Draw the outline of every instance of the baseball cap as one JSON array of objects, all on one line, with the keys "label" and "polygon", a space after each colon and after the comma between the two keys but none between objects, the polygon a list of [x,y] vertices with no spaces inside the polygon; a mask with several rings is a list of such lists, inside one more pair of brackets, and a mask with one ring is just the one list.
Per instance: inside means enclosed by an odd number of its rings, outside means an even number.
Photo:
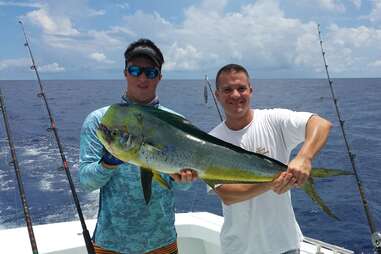
[{"label": "baseball cap", "polygon": [[[161,69],[161,67],[164,61],[163,57],[160,51],[149,44],[150,43],[147,43],[143,44],[137,45],[131,49],[128,49],[125,54],[125,57],[126,63],[133,58],[139,56],[146,57],[151,60],[152,60],[155,65]],[[150,42],[153,44],[151,41]]]}]

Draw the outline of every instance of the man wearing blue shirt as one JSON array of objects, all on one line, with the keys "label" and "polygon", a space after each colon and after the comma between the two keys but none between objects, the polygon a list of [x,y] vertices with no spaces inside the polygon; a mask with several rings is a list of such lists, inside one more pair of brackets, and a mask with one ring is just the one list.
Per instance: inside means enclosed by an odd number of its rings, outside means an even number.
[{"label": "man wearing blue shirt", "polygon": [[[173,188],[186,189],[190,187],[188,183],[198,177],[194,171],[185,169],[178,174],[168,175],[162,175],[170,188],[164,188],[155,181],[152,182],[152,192],[150,200],[147,205],[142,189],[140,168],[134,165],[120,161],[106,151],[96,136],[96,131],[102,118],[109,106],[91,112],[84,121],[81,132],[80,145],[80,169],[79,174],[81,187],[88,191],[100,189],[99,207],[97,224],[93,237],[96,253],[126,253],[130,254],[157,253],[164,253],[173,254],[178,253],[176,241],[177,237],[174,224],[175,215]],[[160,105],[156,92],[157,87],[162,77],[161,70],[164,59],[160,49],[151,41],[147,39],[141,39],[129,45],[125,53],[125,67],[124,74],[128,84],[126,93],[122,97],[125,104],[142,104],[170,111]]]}]

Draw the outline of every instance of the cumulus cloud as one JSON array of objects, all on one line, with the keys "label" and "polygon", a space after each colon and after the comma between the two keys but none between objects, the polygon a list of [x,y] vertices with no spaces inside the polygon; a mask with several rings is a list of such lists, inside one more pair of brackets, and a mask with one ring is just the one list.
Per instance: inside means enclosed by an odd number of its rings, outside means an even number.
[{"label": "cumulus cloud", "polygon": [[105,60],[106,60],[106,56],[103,53],[95,52],[91,54],[90,57],[90,58],[95,60],[99,62],[101,62]]},{"label": "cumulus cloud", "polygon": [[381,52],[381,29],[371,28],[363,26],[346,28],[347,27],[340,27],[336,25],[331,25],[328,29],[326,36],[326,43],[325,43],[330,69],[337,73],[349,73],[356,74],[355,71],[363,71],[369,64],[369,62],[375,61],[374,57],[380,57],[374,54],[374,52]]},{"label": "cumulus cloud", "polygon": [[159,38],[164,45],[171,45],[164,48],[167,64],[163,67],[173,70],[193,70],[205,66],[216,68],[222,64],[230,62],[238,62],[247,65],[252,68],[261,69],[273,68],[280,69],[287,69],[296,64],[308,64],[304,54],[311,54],[310,47],[302,43],[297,45],[299,39],[308,34],[316,34],[314,22],[303,24],[299,19],[287,18],[281,9],[278,2],[273,0],[261,1],[243,6],[239,12],[224,13],[224,2],[213,1],[214,5],[219,5],[212,11],[196,6],[192,6],[186,10],[183,24],[175,26],[162,21],[162,25],[167,32],[165,38]]},{"label": "cumulus cloud", "polygon": [[362,0],[352,0],[353,5],[358,9],[361,8],[362,2]]},{"label": "cumulus cloud", "polygon": [[22,7],[39,8],[43,6],[42,4],[37,2],[38,3],[28,2],[24,2],[16,1],[18,2],[10,1],[0,1],[0,6],[11,6]]},{"label": "cumulus cloud", "polygon": [[346,10],[345,6],[340,1],[336,0],[318,0],[319,5],[324,9],[331,11],[338,12],[345,12]]},{"label": "cumulus cloud", "polygon": [[373,0],[373,7],[369,15],[365,17],[367,19],[374,23],[379,22],[381,21],[381,0]]},{"label": "cumulus cloud", "polygon": [[202,54],[194,46],[190,45],[188,45],[178,46],[176,42],[170,46],[168,58],[170,59],[168,63],[164,66],[168,70],[196,70],[200,68],[199,63],[201,59],[202,61]]},{"label": "cumulus cloud", "polygon": [[64,16],[59,17],[59,16],[54,17],[48,13],[48,11],[44,9],[40,9],[29,12],[26,16],[26,18],[33,23],[41,27],[44,33],[55,35],[60,35],[69,36],[78,35],[79,31],[73,27],[70,19]]},{"label": "cumulus cloud", "polygon": [[65,70],[66,69],[58,64],[59,63],[53,62],[55,63],[43,65],[38,67],[38,71],[42,73],[53,73],[64,72]]},{"label": "cumulus cloud", "polygon": [[[126,28],[114,26],[106,30],[95,30],[93,29],[80,31],[79,22],[75,22],[86,18],[91,19],[95,17],[105,15],[107,11],[101,10],[96,10],[87,6],[87,1],[83,0],[65,0],[64,2],[47,0],[43,6],[37,10],[31,11],[24,15],[23,18],[41,29],[41,38],[44,44],[51,49],[57,49],[75,56],[77,60],[81,59],[87,59],[91,53],[99,51],[100,48],[110,48],[110,51],[115,50],[119,50],[124,46],[124,42],[119,39],[129,32]],[[112,63],[113,61],[105,59],[104,63]]]},{"label": "cumulus cloud", "polygon": [[376,61],[369,63],[370,68],[371,67],[375,67],[380,68],[381,66],[381,60],[376,60]]},{"label": "cumulus cloud", "polygon": [[[49,5],[30,12],[25,16],[42,29],[42,40],[48,47],[74,57],[77,65],[82,61],[84,66],[91,59],[100,63],[112,64],[122,60],[122,54],[127,44],[141,37],[151,38],[162,50],[165,57],[164,69],[172,72],[181,71],[198,72],[218,69],[221,65],[232,62],[243,64],[250,70],[273,72],[278,70],[291,73],[296,69],[319,73],[324,71],[316,27],[316,22],[287,15],[281,7],[281,0],[260,0],[242,6],[238,9],[227,12],[229,0],[205,0],[184,9],[183,20],[177,23],[171,22],[157,12],[146,12],[139,10],[122,18],[121,23],[102,29],[80,29],[80,11],[69,8],[74,0],[68,0],[65,12],[57,12],[57,2],[51,1]],[[342,27],[334,24],[323,29],[324,39],[331,73],[355,73],[356,69],[377,66],[379,59],[375,59],[373,50],[381,51],[381,30],[373,27],[360,26],[356,27]],[[318,1],[321,10],[345,13],[346,9],[342,0],[315,0],[315,5]],[[375,0],[373,10],[368,17],[369,20],[377,20],[378,6],[381,0]],[[89,18],[92,9],[86,6],[86,1],[78,0],[79,4]],[[357,8],[361,8],[362,0],[352,0],[348,2]],[[56,65],[56,69],[64,71],[63,67]],[[102,10],[99,15],[106,14]],[[104,69],[106,65],[98,65]],[[124,8],[130,8],[127,3]]]},{"label": "cumulus cloud", "polygon": [[26,58],[19,58],[15,59],[8,59],[0,60],[0,71],[8,69],[16,68],[20,67],[24,67],[24,68],[30,65],[30,60]]},{"label": "cumulus cloud", "polygon": [[104,63],[108,64],[113,63],[115,62],[113,61],[108,60],[104,53],[96,52],[89,54],[89,58],[94,60],[100,63]]},{"label": "cumulus cloud", "polygon": [[[317,32],[317,24],[311,21],[307,22],[294,18],[288,17],[281,8],[277,0],[259,0],[254,3],[242,6],[240,10],[233,12],[224,12],[227,1],[204,0],[201,4],[188,7],[184,13],[184,21],[179,24],[173,24],[162,17],[157,13],[146,13],[139,11],[124,18],[127,24],[135,23],[129,34],[143,35],[147,34],[162,48],[166,61],[164,69],[170,71],[193,71],[218,68],[222,64],[233,62],[244,64],[250,69],[262,71],[279,70],[291,71],[299,68],[319,73],[324,71]],[[329,52],[330,71],[334,73],[349,73],[360,66],[366,66],[367,59],[360,54],[369,55],[370,47],[379,48],[379,30],[365,27],[349,28],[341,28],[336,25],[326,28],[327,51]],[[333,11],[344,11],[345,9],[340,1],[319,1]],[[214,8],[203,8],[212,4]]]},{"label": "cumulus cloud", "polygon": [[123,9],[129,9],[130,8],[128,3],[119,3],[115,5],[118,6],[116,7]]}]

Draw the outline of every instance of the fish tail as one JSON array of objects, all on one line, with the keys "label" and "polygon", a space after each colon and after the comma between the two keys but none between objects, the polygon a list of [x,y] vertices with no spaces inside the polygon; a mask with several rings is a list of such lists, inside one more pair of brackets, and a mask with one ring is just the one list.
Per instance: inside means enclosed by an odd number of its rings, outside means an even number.
[{"label": "fish tail", "polygon": [[345,171],[346,170],[335,169],[317,168],[313,168],[311,171],[311,176],[314,177],[318,177],[320,178],[325,177],[338,176],[349,175],[353,175],[353,172]]},{"label": "fish tail", "polygon": [[307,181],[303,186],[302,188],[313,201],[329,216],[337,220],[339,220],[339,218],[326,206],[324,202],[321,198],[316,191],[314,187],[314,183],[312,178],[310,177]]}]

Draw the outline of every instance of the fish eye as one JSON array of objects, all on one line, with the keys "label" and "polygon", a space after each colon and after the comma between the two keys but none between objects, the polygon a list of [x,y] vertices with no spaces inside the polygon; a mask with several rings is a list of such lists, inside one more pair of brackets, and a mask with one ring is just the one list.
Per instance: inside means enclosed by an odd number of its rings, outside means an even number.
[{"label": "fish eye", "polygon": [[118,130],[112,130],[111,135],[114,136],[118,135]]}]

